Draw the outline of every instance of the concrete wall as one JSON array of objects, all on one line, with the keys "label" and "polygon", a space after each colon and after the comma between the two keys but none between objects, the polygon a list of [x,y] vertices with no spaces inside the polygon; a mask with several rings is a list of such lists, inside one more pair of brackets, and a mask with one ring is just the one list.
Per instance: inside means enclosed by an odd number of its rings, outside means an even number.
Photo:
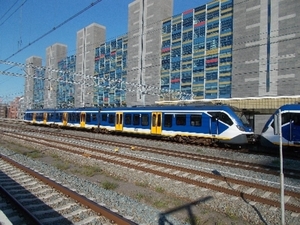
[{"label": "concrete wall", "polygon": [[45,84],[44,107],[47,108],[55,108],[57,104],[56,105],[57,85],[58,87],[57,76],[58,62],[67,57],[67,46],[63,44],[57,43],[46,49],[46,65],[45,80]]},{"label": "concrete wall", "polygon": [[29,65],[33,65],[26,68],[25,77],[25,85],[24,96],[25,94],[24,104],[26,109],[31,109],[33,105],[33,97],[34,81],[33,77],[35,74],[36,67],[41,67],[42,65],[42,58],[37,56],[33,56],[26,59],[26,64]]},{"label": "concrete wall", "polygon": [[234,0],[233,44],[232,97],[253,97],[291,95],[295,95],[299,94],[300,84],[300,74],[299,69],[300,63],[298,59],[300,50],[300,35],[297,28],[297,24],[300,18],[300,1],[295,0],[287,1],[267,1],[253,0],[249,1],[239,0]]},{"label": "concrete wall", "polygon": [[95,62],[95,48],[101,44],[105,42],[106,31],[105,27],[95,23],[92,24],[84,28],[77,32],[76,57],[76,74],[79,74],[75,78],[76,83],[75,86],[75,107],[91,106],[93,103],[94,79],[93,81],[94,74]]},{"label": "concrete wall", "polygon": [[160,87],[160,63],[161,41],[161,21],[166,18],[172,16],[173,6],[173,0],[166,0],[162,1],[152,0],[136,0],[129,5],[128,26],[128,56],[127,63],[128,67],[127,78],[129,89],[134,89],[135,91],[126,93],[126,102],[128,106],[137,105],[152,104],[160,98],[156,95],[152,95],[154,92],[152,87]]}]

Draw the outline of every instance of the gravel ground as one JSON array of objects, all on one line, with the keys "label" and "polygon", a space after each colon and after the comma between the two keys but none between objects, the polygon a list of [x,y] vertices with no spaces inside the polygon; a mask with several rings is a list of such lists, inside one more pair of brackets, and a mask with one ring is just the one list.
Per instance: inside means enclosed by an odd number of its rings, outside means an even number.
[{"label": "gravel ground", "polygon": [[[281,224],[281,210],[258,204],[252,204],[241,198],[237,198],[205,189],[162,178],[154,175],[127,169],[116,165],[112,165],[79,156],[69,155],[63,155],[58,151],[27,143],[17,140],[4,137],[0,141],[0,153],[7,155],[28,166],[49,175],[62,183],[66,184],[96,201],[109,207],[118,210],[122,215],[131,217],[140,224],[158,224],[159,214],[174,208],[170,218],[174,224],[202,224],[206,225],[225,224]],[[231,168],[230,169],[219,166],[202,163],[201,164],[177,158],[176,163],[211,171],[216,171],[227,176],[251,179],[261,182],[267,179],[271,185],[277,186],[280,178]],[[220,151],[204,148],[186,147],[187,151],[199,152],[203,154],[215,155],[249,161],[269,164],[277,163],[278,160],[271,157],[264,157],[255,155],[251,156],[229,152],[220,153]],[[300,224],[300,215],[286,212],[286,224]],[[132,143],[132,139],[107,135],[100,137],[110,140],[115,140]],[[299,181],[284,179],[288,188],[299,187]],[[163,147],[166,148],[182,150],[182,145],[163,143]],[[288,159],[284,165],[293,168],[298,168],[299,163]],[[153,158],[157,156],[143,152],[134,152],[134,154]],[[162,144],[143,140],[143,144],[151,146]],[[131,154],[130,150],[120,149],[120,153]],[[175,159],[168,158],[162,160],[175,163]],[[83,135],[91,136],[95,134],[83,133]],[[13,151],[22,154],[13,154]],[[137,139],[136,143],[142,141]]]}]

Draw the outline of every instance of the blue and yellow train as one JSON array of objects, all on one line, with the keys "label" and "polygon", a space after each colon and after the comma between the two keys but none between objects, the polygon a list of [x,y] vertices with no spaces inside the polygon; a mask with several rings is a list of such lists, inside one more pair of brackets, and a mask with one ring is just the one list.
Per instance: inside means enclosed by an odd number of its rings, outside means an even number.
[{"label": "blue and yellow train", "polygon": [[282,135],[282,146],[290,148],[300,148],[300,104],[288,104],[280,107],[275,111],[273,115],[269,118],[264,127],[261,134],[260,139],[260,144],[265,147],[278,148],[280,143],[280,135],[275,133],[275,127],[274,116],[279,113],[279,110],[281,110],[281,123],[280,127]]},{"label": "blue and yellow train", "polygon": [[224,105],[207,105],[203,106],[166,106],[132,107],[110,108],[87,108],[65,109],[51,109],[29,110],[25,111],[24,121],[29,123],[79,128],[94,129],[111,132],[125,132],[129,133],[170,137],[188,137],[194,140],[197,139],[200,144],[209,145],[215,143],[223,143],[233,145],[243,145],[248,143],[252,139],[253,131],[247,119],[240,110]]}]

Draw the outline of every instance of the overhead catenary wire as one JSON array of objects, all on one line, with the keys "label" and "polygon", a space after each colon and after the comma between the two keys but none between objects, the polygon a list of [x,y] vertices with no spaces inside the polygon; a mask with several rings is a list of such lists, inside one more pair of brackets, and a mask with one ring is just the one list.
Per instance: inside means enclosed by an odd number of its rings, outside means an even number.
[{"label": "overhead catenary wire", "polygon": [[34,44],[48,35],[61,27],[72,20],[86,11],[97,4],[103,0],[97,0],[91,3],[86,7],[75,14],[67,19],[44,34],[39,37],[28,44],[11,55],[4,60],[7,60],[11,58],[22,51],[27,48],[33,44]]}]

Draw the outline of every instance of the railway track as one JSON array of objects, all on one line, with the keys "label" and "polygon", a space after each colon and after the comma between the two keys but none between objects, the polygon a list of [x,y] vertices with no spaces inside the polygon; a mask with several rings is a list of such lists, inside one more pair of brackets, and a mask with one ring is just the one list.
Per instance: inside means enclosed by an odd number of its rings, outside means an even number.
[{"label": "railway track", "polygon": [[[169,179],[202,188],[212,190],[239,198],[242,198],[250,202],[254,202],[268,205],[271,207],[280,208],[280,190],[277,188],[255,182],[244,181],[240,179],[236,179],[224,176],[225,175],[204,172],[193,168],[186,168],[188,165],[182,166],[174,165],[174,162],[164,162],[160,159],[147,159],[138,157],[133,154],[123,154],[111,151],[112,147],[109,150],[105,149],[96,142],[91,142],[88,140],[84,140],[72,139],[69,135],[60,140],[57,137],[51,138],[42,137],[42,135],[33,137],[29,134],[15,134],[7,132],[4,134],[16,139],[38,144],[53,150],[55,149],[62,154],[72,154],[86,160],[94,159],[100,163],[104,161],[104,162],[120,166],[126,168],[153,174],[162,177],[162,179]],[[295,213],[300,213],[300,193],[293,191],[285,191],[286,202],[285,209]],[[229,163],[225,163],[225,164],[230,166]]]},{"label": "railway track", "polygon": [[[263,173],[278,176],[280,175],[280,167],[276,166],[254,163],[244,161],[240,161],[232,159],[206,155],[197,153],[182,151],[182,152],[164,148],[155,147],[151,147],[145,146],[141,144],[135,144],[125,143],[120,141],[114,140],[115,141],[103,140],[92,137],[86,137],[74,134],[67,134],[60,132],[58,133],[47,130],[41,129],[39,131],[39,138],[42,138],[41,133],[57,137],[55,140],[59,140],[62,138],[66,138],[66,140],[74,140],[79,139],[82,141],[86,141],[86,143],[106,145],[122,148],[130,148],[139,151],[147,152],[157,154],[163,155],[167,157],[172,157],[188,159],[196,161],[216,164],[254,171],[255,172]],[[300,179],[300,170],[284,168],[285,177]],[[27,129],[24,130],[27,131]]]},{"label": "railway track", "polygon": [[[131,221],[79,194],[75,191],[63,186],[48,178],[38,173],[15,162],[9,158],[2,155],[0,155],[0,170],[1,188],[11,196],[15,203],[19,205],[26,217],[27,224],[103,224],[117,224],[121,225],[130,224],[136,224],[135,222]],[[17,223],[16,219],[17,215],[11,210],[10,205],[5,204],[1,207],[3,212],[7,212],[8,218],[12,220],[15,224]]]},{"label": "railway track", "polygon": [[[268,156],[279,157],[279,151],[271,150],[260,146],[255,143],[253,143],[247,146],[231,146],[223,145],[222,147],[218,145],[206,146],[214,150],[227,151],[231,151],[236,153],[251,154],[255,154]],[[142,143],[142,141],[146,141],[150,139],[153,139],[160,143],[166,143],[175,142],[182,145],[183,147],[188,146],[193,146],[197,147],[202,146],[195,140],[185,139],[187,138],[183,136],[173,137],[175,138],[165,137],[159,137],[144,135],[137,135],[125,133],[106,132],[98,135],[109,135],[125,137],[132,137],[140,139]],[[16,127],[16,129],[20,129],[20,128],[34,131],[35,129],[43,130],[43,128],[50,128],[49,126],[41,125],[35,124],[37,125],[29,125],[25,124],[21,121],[12,121]],[[287,149],[283,152],[284,158],[289,159],[296,160],[300,160],[299,150],[295,149]],[[91,130],[78,128],[76,129],[68,127],[64,128],[50,127],[56,130],[56,132],[62,129],[67,130],[82,131],[86,132],[93,133]],[[7,125],[7,123],[3,123],[3,126],[9,128],[10,125]],[[5,121],[0,120],[0,123]],[[258,140],[258,137],[255,138]],[[81,137],[80,135],[77,136]]]}]

